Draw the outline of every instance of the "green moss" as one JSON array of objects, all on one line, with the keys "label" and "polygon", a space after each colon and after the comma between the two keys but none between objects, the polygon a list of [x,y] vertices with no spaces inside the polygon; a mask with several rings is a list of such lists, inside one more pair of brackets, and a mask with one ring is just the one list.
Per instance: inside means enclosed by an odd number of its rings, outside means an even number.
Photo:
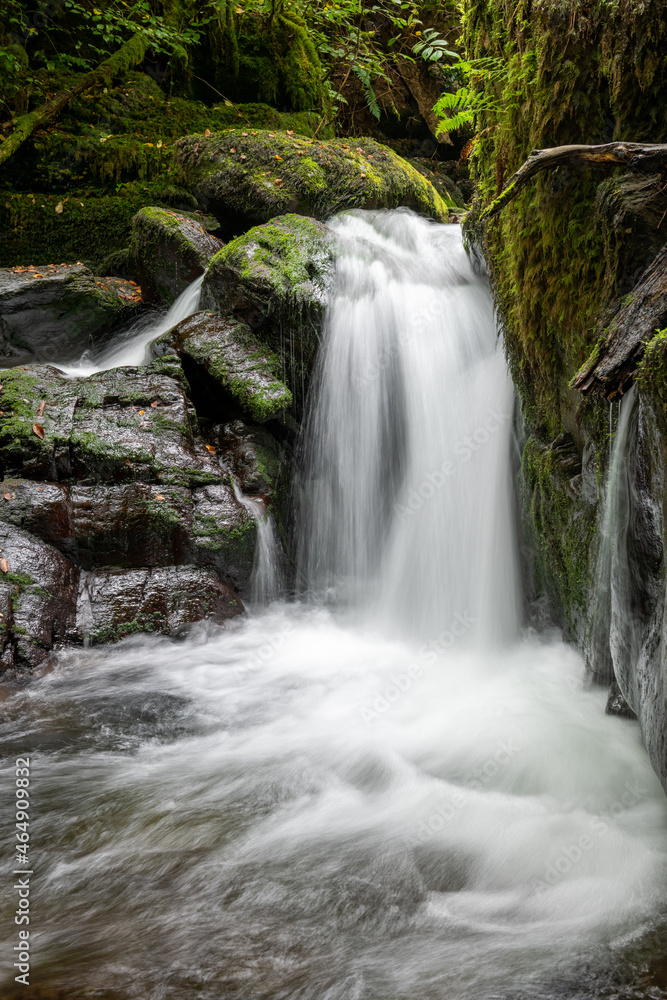
[{"label": "green moss", "polygon": [[109,625],[90,633],[88,637],[92,644],[99,644],[114,643],[135,634],[152,633],[158,631],[162,631],[166,623],[165,615],[159,611],[144,615],[139,615],[136,619],[116,625]]},{"label": "green moss", "polygon": [[177,143],[176,163],[179,169],[178,179],[208,202],[221,219],[230,213],[250,224],[263,222],[287,212],[324,219],[344,210],[354,208],[390,208],[404,206],[440,221],[448,221],[448,207],[433,185],[409,163],[391,150],[370,139],[338,140],[315,140],[285,133],[232,129],[209,136],[190,136]]}]

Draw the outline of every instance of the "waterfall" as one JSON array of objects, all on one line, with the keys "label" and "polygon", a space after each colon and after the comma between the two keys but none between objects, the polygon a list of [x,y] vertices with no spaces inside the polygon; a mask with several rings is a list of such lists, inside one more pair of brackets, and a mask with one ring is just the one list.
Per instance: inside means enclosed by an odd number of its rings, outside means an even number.
[{"label": "waterfall", "polygon": [[[633,722],[604,715],[606,691],[585,687],[582,659],[553,635],[521,634],[510,470],[513,393],[496,333],[488,290],[467,263],[457,226],[440,226],[402,211],[349,213],[331,222],[339,242],[336,282],[300,447],[299,600],[270,602],[277,588],[276,541],[262,500],[236,494],[259,524],[251,615],[236,617],[227,629],[196,631],[183,640],[140,634],[111,646],[64,651],[50,670],[3,698],[1,785],[14,787],[16,755],[35,755],[34,807],[39,826],[39,893],[32,973],[47,996],[122,996],[125,1000],[254,997],[264,1000],[514,1000],[639,995],[628,951],[648,975],[645,944],[665,926],[667,890],[667,804]],[[619,499],[607,521],[632,535],[636,511]],[[616,448],[631,457],[634,425],[624,402]],[[612,476],[620,494],[637,477],[619,461]],[[612,582],[609,615],[621,625],[621,590]],[[0,834],[14,843],[14,815],[0,813]],[[606,564],[613,582],[626,572],[613,550]],[[0,893],[16,909],[9,879]]]},{"label": "waterfall", "polygon": [[407,212],[347,213],[331,224],[340,242],[334,295],[327,312],[323,346],[315,381],[318,389],[310,408],[304,436],[303,535],[299,556],[301,583],[313,594],[366,607],[380,622],[428,637],[463,619],[472,639],[516,635],[519,604],[509,459],[514,394],[495,327],[488,288],[474,273],[461,244],[458,228],[434,225]]},{"label": "waterfall", "polygon": [[139,366],[147,363],[149,345],[198,310],[202,283],[204,279],[203,275],[193,281],[180,295],[168,310],[157,315],[149,314],[141,316],[126,330],[115,337],[112,343],[98,353],[86,352],[76,364],[58,366],[64,373],[73,377],[84,377],[100,372],[127,366]]},{"label": "waterfall", "polygon": [[628,507],[627,456],[637,392],[633,387],[624,399],[619,402],[619,417],[615,436],[612,435],[613,424],[612,419],[613,402],[610,407],[610,455],[608,476],[603,498],[598,547],[587,633],[587,666],[593,677],[599,682],[609,684],[614,677],[614,660],[612,650],[621,632],[631,626],[630,622],[620,623],[618,616],[619,597],[624,585],[619,575],[627,529]]},{"label": "waterfall", "polygon": [[233,482],[235,497],[244,507],[255,521],[257,529],[257,537],[250,583],[250,603],[256,608],[264,608],[279,597],[283,588],[283,551],[278,538],[273,515],[262,499],[244,495],[237,484]]}]

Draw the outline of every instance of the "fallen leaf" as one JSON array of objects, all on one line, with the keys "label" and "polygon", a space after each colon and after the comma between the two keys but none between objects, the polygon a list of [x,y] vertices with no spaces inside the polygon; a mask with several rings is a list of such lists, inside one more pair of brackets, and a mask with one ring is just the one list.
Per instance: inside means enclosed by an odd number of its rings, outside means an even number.
[{"label": "fallen leaf", "polygon": [[282,161],[282,157],[276,154],[275,159],[278,161]]},{"label": "fallen leaf", "polygon": [[292,130],[287,130],[287,134],[290,135],[294,135],[294,131]]},{"label": "fallen leaf", "polygon": [[127,466],[131,466],[132,464],[130,460],[126,458],[124,464]]},{"label": "fallen leaf", "polygon": [[37,436],[41,439],[43,439],[45,435],[44,429],[41,425],[37,424],[33,424],[32,429],[36,436]]},{"label": "fallen leaf", "polygon": [[235,147],[232,147],[230,151],[232,153],[236,153],[237,151]]},{"label": "fallen leaf", "polygon": [[209,129],[207,128],[205,131],[204,135],[207,137],[211,135],[211,133]]},{"label": "fallen leaf", "polygon": [[245,154],[241,154],[240,157],[240,159],[245,160],[247,158]]},{"label": "fallen leaf", "polygon": [[37,413],[37,417],[42,417],[45,407],[45,400],[41,400]]},{"label": "fallen leaf", "polygon": [[160,495],[159,493],[155,495],[155,498],[161,501],[165,500],[165,498],[161,493]]},{"label": "fallen leaf", "polygon": [[249,136],[248,135],[248,133],[246,132],[242,132],[242,135],[245,137]]},{"label": "fallen leaf", "polygon": [[205,445],[207,451],[211,453],[215,453],[216,451],[215,447],[209,444]]},{"label": "fallen leaf", "polygon": [[55,206],[55,210],[56,214],[62,214],[64,208],[62,200]]},{"label": "fallen leaf", "polygon": [[5,574],[10,571],[10,565],[7,559],[3,556],[4,557],[0,557],[0,569]]},{"label": "fallen leaf", "polygon": [[3,498],[6,502],[7,501],[11,500],[11,493],[7,492],[3,494]]},{"label": "fallen leaf", "polygon": [[142,409],[139,411],[139,415],[144,415],[144,410]]},{"label": "fallen leaf", "polygon": [[361,178],[366,178],[366,174],[365,173],[361,173]]},{"label": "fallen leaf", "polygon": [[151,408],[156,408],[158,405],[158,401],[156,400],[150,404],[151,406]]}]

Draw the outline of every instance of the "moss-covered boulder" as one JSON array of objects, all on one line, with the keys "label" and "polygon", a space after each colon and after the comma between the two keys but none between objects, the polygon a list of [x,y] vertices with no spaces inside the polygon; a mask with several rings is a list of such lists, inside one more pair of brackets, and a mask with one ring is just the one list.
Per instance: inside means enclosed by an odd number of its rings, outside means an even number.
[{"label": "moss-covered boulder", "polygon": [[143,369],[118,369],[85,378],[70,379],[49,366],[27,366],[5,372],[0,399],[0,460],[5,474],[58,481],[113,482],[143,481],[182,485],[215,481],[220,477],[218,467],[197,436],[196,418],[181,384],[172,377]]},{"label": "moss-covered boulder", "polygon": [[371,139],[337,140],[306,139],[294,134],[236,128],[208,136],[194,134],[176,142],[176,160],[181,180],[220,221],[223,232],[229,236],[280,215],[295,213],[323,220],[349,208],[393,208],[404,206],[442,222],[448,220],[448,204],[429,181],[398,155]]},{"label": "moss-covered boulder", "polygon": [[223,243],[207,232],[204,226],[205,220],[194,215],[153,206],[141,209],[133,218],[130,257],[135,275],[141,287],[143,300],[150,303],[173,302],[190,283],[203,274],[211,259],[222,247]]},{"label": "moss-covered boulder", "polygon": [[133,282],[111,277],[96,277],[83,265],[51,264],[39,267],[32,265],[0,270],[0,366],[16,365],[28,360],[67,362],[80,358],[87,349],[99,347],[107,341],[117,327],[131,319],[141,305],[141,291]]},{"label": "moss-covered boulder", "polygon": [[326,226],[312,219],[294,215],[286,215],[254,228],[231,242],[214,257],[206,273],[202,289],[201,305],[206,309],[231,313],[235,319],[249,326],[260,340],[279,356],[280,366],[276,373],[289,387],[295,399],[296,408],[300,409],[311,368],[319,345],[325,305],[332,285],[336,248],[334,236]]},{"label": "moss-covered boulder", "polygon": [[292,405],[292,394],[280,377],[281,362],[277,355],[259,341],[247,325],[212,312],[200,312],[180,323],[165,339],[174,346],[187,370],[190,383],[196,383],[199,397],[205,394],[209,396],[208,408],[213,411],[216,396],[229,397],[240,413],[260,423],[279,416]]}]

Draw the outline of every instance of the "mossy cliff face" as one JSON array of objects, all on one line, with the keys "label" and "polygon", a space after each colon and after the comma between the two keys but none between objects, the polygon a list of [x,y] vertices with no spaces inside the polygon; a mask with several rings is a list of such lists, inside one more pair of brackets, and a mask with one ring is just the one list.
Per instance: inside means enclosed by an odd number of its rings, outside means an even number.
[{"label": "mossy cliff face", "polygon": [[[612,318],[631,298],[640,274],[663,246],[667,235],[660,226],[667,203],[662,175],[644,177],[617,170],[562,168],[536,176],[486,227],[469,226],[470,239],[482,240],[503,327],[508,358],[520,397],[524,445],[522,462],[526,525],[533,542],[534,596],[546,595],[565,632],[584,649],[589,646],[602,499],[619,407],[599,397],[584,396],[569,384],[610,330]],[[619,139],[657,143],[667,141],[667,120],[660,110],[667,100],[667,64],[661,54],[667,41],[667,4],[662,0],[638,4],[623,0],[613,5],[596,0],[573,4],[556,0],[510,7],[500,0],[466,0],[465,35],[470,56],[500,58],[503,69],[488,89],[499,110],[484,112],[472,157],[479,202],[476,219],[533,149],[576,143],[597,144]],[[651,344],[646,356],[639,412],[635,428],[636,440],[652,441],[645,461],[629,470],[646,502],[662,507],[665,492],[656,457],[664,451],[667,431],[656,415],[656,399],[664,395],[662,359]],[[667,781],[667,761],[661,749],[667,729],[667,711],[655,712],[664,665],[654,649],[648,670],[653,680],[638,686],[627,674],[619,679],[624,694],[638,713],[655,768]],[[598,680],[612,680],[609,672],[592,662]],[[662,569],[652,569],[659,590]]]}]

